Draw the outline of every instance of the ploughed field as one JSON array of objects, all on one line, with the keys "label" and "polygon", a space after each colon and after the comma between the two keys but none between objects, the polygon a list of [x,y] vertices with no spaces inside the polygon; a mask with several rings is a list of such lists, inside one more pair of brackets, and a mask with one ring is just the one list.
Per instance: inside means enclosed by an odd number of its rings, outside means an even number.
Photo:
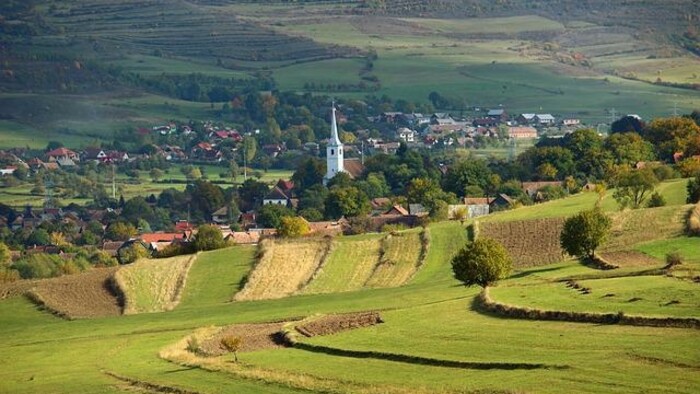
[{"label": "ploughed field", "polygon": [[[652,238],[647,227],[627,224],[681,217],[690,206],[677,205],[658,209],[644,209],[615,215],[616,232],[602,257],[619,268],[603,271],[564,257],[552,263],[518,268],[509,278],[482,293],[479,288],[465,288],[452,278],[450,259],[467,238],[468,230],[457,222],[442,222],[420,229],[392,233],[289,241],[269,241],[259,246],[240,246],[171,259],[144,261],[120,269],[110,277],[131,276],[132,280],[113,281],[122,294],[112,300],[141,300],[136,304],[162,306],[137,310],[161,313],[75,315],[72,321],[48,312],[49,303],[39,307],[21,293],[34,293],[69,304],[100,291],[99,284],[110,278],[107,270],[50,280],[2,286],[0,306],[0,350],[6,355],[0,363],[0,393],[64,392],[113,393],[131,391],[192,393],[323,392],[330,393],[585,392],[696,392],[700,386],[699,326],[700,294],[692,272],[700,268],[699,239],[679,235],[673,225],[661,226]],[[503,212],[498,234],[511,237],[528,237],[529,242],[514,242],[526,257],[549,259],[553,234],[540,241],[517,229],[543,229],[542,219],[509,224]],[[221,346],[221,338],[241,337],[238,361]],[[681,265],[665,268],[664,255],[677,250],[684,259]],[[68,281],[84,282],[80,289],[68,290]]]}]

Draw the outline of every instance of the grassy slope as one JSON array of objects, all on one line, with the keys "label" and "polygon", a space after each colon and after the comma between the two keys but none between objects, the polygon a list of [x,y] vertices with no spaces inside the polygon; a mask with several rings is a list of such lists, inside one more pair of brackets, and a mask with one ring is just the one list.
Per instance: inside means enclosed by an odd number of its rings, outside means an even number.
[{"label": "grassy slope", "polygon": [[[534,392],[637,392],[641,391],[694,392],[700,385],[700,377],[692,373],[700,364],[695,348],[700,335],[696,330],[668,329],[511,320],[478,314],[469,308],[477,289],[465,289],[450,277],[449,257],[467,237],[459,223],[441,223],[430,227],[430,247],[425,266],[409,285],[398,288],[292,297],[277,300],[227,303],[251,264],[254,251],[251,247],[236,247],[204,254],[191,271],[182,304],[172,312],[77,321],[65,321],[38,311],[24,299],[14,298],[0,302],[0,351],[9,356],[0,359],[0,391],[17,393],[54,392],[119,393],[116,381],[100,372],[105,370],[155,383],[166,384],[203,393],[230,392],[294,392],[286,388],[257,381],[234,379],[224,374],[177,366],[155,357],[159,349],[185,336],[197,327],[279,319],[321,313],[380,309],[386,324],[331,336],[314,338],[311,342],[345,349],[382,351],[451,360],[490,362],[530,362],[569,366],[569,369],[526,370],[441,368],[371,359],[357,359],[312,353],[300,350],[262,351],[242,355],[243,361],[251,365],[373,384],[390,384],[408,388],[422,386],[463,390],[510,390]],[[572,262],[522,271],[510,281],[553,278],[596,271]],[[669,240],[654,247],[658,252],[669,245]],[[686,250],[693,250],[689,239],[685,245]]]},{"label": "grassy slope", "polygon": [[372,273],[374,266],[378,263],[380,244],[383,234],[369,234],[357,237],[343,237],[339,239],[326,263],[318,275],[302,292],[307,294],[336,292],[358,290],[362,288]]}]

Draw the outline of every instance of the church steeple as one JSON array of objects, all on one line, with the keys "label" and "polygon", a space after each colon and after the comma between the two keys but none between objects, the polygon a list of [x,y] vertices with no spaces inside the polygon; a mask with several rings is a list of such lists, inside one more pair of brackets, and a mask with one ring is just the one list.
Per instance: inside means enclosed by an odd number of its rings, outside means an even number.
[{"label": "church steeple", "polygon": [[331,136],[329,140],[329,145],[341,146],[342,144],[339,138],[335,113],[336,111],[335,107],[333,102],[332,107],[331,132]]},{"label": "church steeple", "polygon": [[336,111],[334,103],[332,105],[331,134],[328,142],[326,155],[327,167],[327,172],[324,178],[324,185],[339,172],[344,171],[344,161],[343,146],[339,138],[336,117]]}]

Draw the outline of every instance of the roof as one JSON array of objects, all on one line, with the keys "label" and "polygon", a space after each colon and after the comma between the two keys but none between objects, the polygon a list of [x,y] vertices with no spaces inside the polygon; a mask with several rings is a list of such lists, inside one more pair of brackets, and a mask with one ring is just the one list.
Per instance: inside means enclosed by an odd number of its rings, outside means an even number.
[{"label": "roof", "polygon": [[226,238],[232,239],[235,244],[254,244],[259,242],[261,233],[259,232],[233,232]]},{"label": "roof", "polygon": [[538,114],[536,115],[539,120],[552,120],[556,119],[550,114]]},{"label": "roof", "polygon": [[520,116],[527,120],[530,120],[534,118],[535,116],[535,114],[533,113],[524,113]]},{"label": "roof", "polygon": [[275,186],[264,198],[264,200],[287,200],[290,198],[277,186]]},{"label": "roof", "polygon": [[140,235],[139,238],[144,242],[149,243],[166,242],[170,242],[174,241],[178,239],[184,239],[184,233],[146,233]]},{"label": "roof", "polygon": [[77,154],[73,151],[69,149],[62,147],[50,151],[45,154],[48,156],[66,156],[75,155]]},{"label": "roof", "polygon": [[331,135],[329,141],[329,146],[342,146],[342,144],[339,138],[336,119],[336,109],[334,104],[332,107],[331,131]]},{"label": "roof", "polygon": [[428,214],[428,212],[426,208],[421,204],[409,204],[409,213],[412,215],[423,216]]},{"label": "roof", "polygon": [[343,164],[344,171],[348,173],[352,178],[359,178],[362,174],[364,170],[364,166],[359,159],[355,158],[350,159],[344,159]]},{"label": "roof", "polygon": [[192,229],[195,227],[192,224],[185,220],[180,220],[176,222],[174,227],[176,231],[180,232]]},{"label": "roof", "polygon": [[228,209],[225,205],[224,207],[222,207],[212,213],[212,216],[223,216],[227,215],[228,211]]},{"label": "roof", "polygon": [[489,110],[487,115],[490,116],[500,116],[504,114],[506,110],[502,109],[492,109],[490,110]]},{"label": "roof", "polygon": [[558,181],[542,181],[538,182],[522,182],[521,188],[529,194],[547,186],[562,186],[564,182]]},{"label": "roof", "polygon": [[470,197],[472,198],[465,197],[464,200],[464,204],[467,205],[486,205],[490,204],[491,200],[490,198],[486,197]]},{"label": "roof", "polygon": [[285,191],[289,191],[293,189],[295,185],[293,181],[289,180],[278,179],[277,185],[281,190]]},{"label": "roof", "polygon": [[378,197],[380,198],[375,198],[370,201],[370,203],[372,207],[372,209],[381,209],[387,206],[391,203],[391,199],[384,197]]},{"label": "roof", "polygon": [[[409,215],[409,211],[399,205],[394,205],[384,214],[397,214],[403,216],[407,216]],[[417,205],[421,205],[419,204],[414,204]]]}]

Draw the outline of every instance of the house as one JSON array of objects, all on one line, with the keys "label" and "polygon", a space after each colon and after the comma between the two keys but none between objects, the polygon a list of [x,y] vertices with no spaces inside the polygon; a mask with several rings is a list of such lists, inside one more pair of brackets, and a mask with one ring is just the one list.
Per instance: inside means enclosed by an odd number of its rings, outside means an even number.
[{"label": "house", "polygon": [[105,241],[100,248],[112,257],[116,257],[118,251],[124,243],[123,241]]},{"label": "house", "polygon": [[403,140],[404,142],[411,143],[415,142],[415,137],[417,133],[417,132],[408,128],[404,127],[402,127],[397,130],[396,134],[397,138]]},{"label": "house", "polygon": [[276,205],[291,206],[291,197],[286,194],[280,187],[276,186],[263,198],[263,205],[270,205],[268,204]]},{"label": "house", "polygon": [[262,147],[263,152],[269,156],[274,157],[272,158],[276,157],[283,152],[287,150],[286,149],[285,145],[281,144],[267,144]]},{"label": "house", "polygon": [[539,182],[521,182],[521,188],[529,197],[534,198],[539,190],[545,187],[550,186],[550,187],[557,186],[562,187],[564,182],[558,181],[541,181]]},{"label": "house", "polygon": [[207,142],[199,142],[196,146],[192,148],[192,155],[198,159],[214,161],[220,161],[222,156],[221,152],[217,149],[215,149],[215,145],[213,145]]},{"label": "house", "polygon": [[311,233],[317,235],[337,235],[342,233],[347,222],[343,220],[337,221],[329,221],[311,222],[307,222],[309,226]]},{"label": "house", "polygon": [[254,212],[249,212],[247,213],[242,213],[239,218],[238,222],[241,228],[245,229],[247,230],[255,227],[256,225],[256,217]]},{"label": "house", "polygon": [[561,122],[563,126],[576,126],[580,125],[581,121],[579,119],[571,118],[565,118],[567,119],[562,119],[562,121]]},{"label": "house", "polygon": [[488,215],[490,212],[490,205],[493,199],[486,197],[480,197],[474,198],[464,197],[464,205],[466,205],[468,210],[468,217],[471,218]]},{"label": "house", "polygon": [[50,151],[46,153],[46,156],[50,162],[55,162],[60,159],[65,160],[70,160],[74,162],[79,161],[79,157],[77,153],[71,150],[64,147],[62,147]]},{"label": "house", "polygon": [[212,221],[217,224],[221,225],[222,224],[226,224],[237,221],[239,217],[232,217],[231,212],[229,207],[224,206],[212,213]]},{"label": "house", "polygon": [[15,166],[7,166],[7,167],[0,169],[0,176],[11,175],[17,170],[17,167]]},{"label": "house", "polygon": [[499,123],[505,123],[508,119],[508,115],[505,109],[500,108],[498,109],[492,109],[488,111],[487,116],[489,118],[491,118],[495,120]]},{"label": "house", "polygon": [[501,209],[506,207],[510,207],[515,201],[510,197],[506,194],[500,193],[494,198],[489,202],[489,208],[491,211]]},{"label": "house", "polygon": [[289,180],[287,180],[279,179],[276,185],[278,187],[288,196],[290,197],[294,197],[294,190],[293,190],[295,185],[293,181]]},{"label": "house", "polygon": [[542,125],[551,125],[555,124],[555,117],[550,114],[539,114],[535,115],[534,120],[537,124]]},{"label": "house", "polygon": [[175,232],[181,232],[190,231],[194,229],[195,227],[193,224],[186,220],[179,220],[175,223],[174,228]]},{"label": "house", "polygon": [[82,153],[82,161],[96,161],[100,162],[104,160],[107,156],[105,151],[99,148],[90,147],[85,149]]},{"label": "house", "polygon": [[535,118],[536,114],[532,113],[524,113],[519,115],[516,119],[517,123],[523,125],[528,125],[532,124]]},{"label": "house", "polygon": [[486,118],[478,118],[473,120],[472,125],[474,127],[487,127],[485,128],[491,127],[495,127],[499,125],[500,121],[496,118],[488,117],[484,117]]},{"label": "house", "polygon": [[400,205],[393,205],[389,210],[384,213],[384,215],[393,216],[407,216],[409,215],[409,211],[404,208]]},{"label": "house", "polygon": [[403,114],[402,112],[383,112],[380,116],[380,121],[386,123],[396,123]]},{"label": "house", "polygon": [[526,139],[537,138],[537,131],[535,128],[528,126],[517,126],[513,127],[508,127],[508,137],[516,139]]},{"label": "house", "polygon": [[360,177],[364,173],[365,168],[360,159],[358,158],[351,158],[349,159],[344,159],[343,162],[344,170],[351,178],[356,179]]}]

